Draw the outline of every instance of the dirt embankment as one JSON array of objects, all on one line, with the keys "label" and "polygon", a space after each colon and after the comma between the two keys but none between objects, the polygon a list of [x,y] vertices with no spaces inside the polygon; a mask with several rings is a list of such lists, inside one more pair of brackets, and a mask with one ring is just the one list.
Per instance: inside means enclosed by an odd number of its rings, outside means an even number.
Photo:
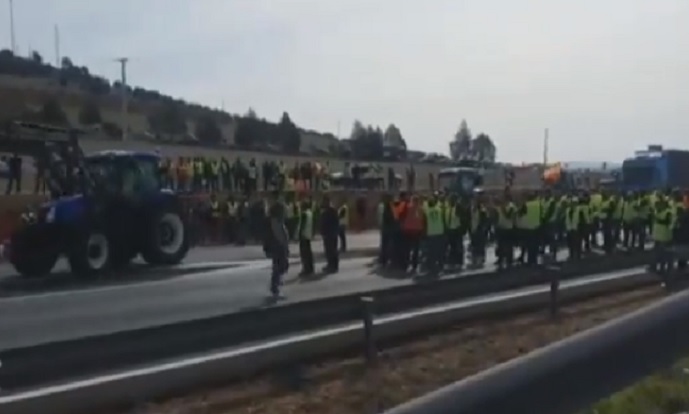
[{"label": "dirt embankment", "polygon": [[378,368],[366,371],[361,358],[333,360],[314,366],[303,367],[296,382],[293,373],[268,376],[163,402],[147,404],[119,414],[345,414],[378,413],[443,386],[576,333],[635,310],[664,296],[659,286],[627,293],[619,294],[568,306],[558,322],[551,321],[544,312],[533,313],[506,320],[478,325],[458,325],[442,333],[418,340],[393,349],[384,350]]}]

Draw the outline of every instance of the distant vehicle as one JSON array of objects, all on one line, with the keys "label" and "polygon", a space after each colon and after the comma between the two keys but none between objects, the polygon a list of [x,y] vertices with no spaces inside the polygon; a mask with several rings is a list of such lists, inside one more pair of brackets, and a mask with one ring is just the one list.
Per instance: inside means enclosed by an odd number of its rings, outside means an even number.
[{"label": "distant vehicle", "polygon": [[469,167],[453,167],[440,170],[438,174],[437,185],[438,188],[463,196],[468,196],[472,194],[483,185],[483,173],[479,168]]},{"label": "distant vehicle", "polygon": [[174,193],[162,188],[158,167],[160,159],[158,154],[126,151],[105,151],[84,157],[76,139],[76,132],[47,126],[17,123],[11,132],[0,136],[0,150],[33,156],[49,168],[48,177],[52,200],[23,213],[24,224],[11,235],[8,259],[21,275],[29,277],[43,276],[50,273],[59,257],[66,255],[73,273],[82,276],[91,276],[126,265],[139,254],[151,265],[172,265],[183,261],[189,249],[189,234],[180,201]]},{"label": "distant vehicle", "polygon": [[648,150],[636,152],[635,156],[624,160],[622,167],[622,186],[624,190],[641,190],[645,191],[675,187],[682,188],[689,187],[689,151],[679,150],[665,150],[659,146],[649,146]]}]

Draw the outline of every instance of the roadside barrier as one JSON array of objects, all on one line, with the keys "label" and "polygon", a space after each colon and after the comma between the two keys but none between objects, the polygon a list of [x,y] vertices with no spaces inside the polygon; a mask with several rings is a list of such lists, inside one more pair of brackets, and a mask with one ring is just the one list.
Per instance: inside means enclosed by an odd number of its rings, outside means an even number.
[{"label": "roadside barrier", "polygon": [[494,413],[524,414],[538,412],[554,414],[570,414],[584,410],[592,404],[657,371],[669,366],[689,351],[689,330],[685,329],[689,321],[689,292],[685,291],[626,316],[502,364],[390,410],[385,414],[440,414],[461,413],[465,414]]}]

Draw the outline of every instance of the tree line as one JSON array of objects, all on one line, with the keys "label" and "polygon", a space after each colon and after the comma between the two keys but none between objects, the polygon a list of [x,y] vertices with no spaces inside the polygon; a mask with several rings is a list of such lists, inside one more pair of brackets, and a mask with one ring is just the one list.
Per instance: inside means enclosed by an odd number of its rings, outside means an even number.
[{"label": "tree line", "polygon": [[463,161],[467,160],[485,163],[495,163],[497,156],[497,148],[489,135],[483,132],[473,137],[466,120],[462,120],[453,140],[450,143],[450,155],[453,161]]},{"label": "tree line", "polygon": [[[150,132],[158,136],[192,137],[201,144],[217,145],[223,142],[222,126],[233,121],[235,128],[235,145],[241,149],[270,150],[288,153],[299,153],[303,134],[307,132],[297,126],[286,111],[277,124],[258,117],[254,110],[250,109],[242,117],[170,97],[154,90],[127,86],[126,93],[137,102],[148,104],[146,111]],[[78,117],[79,124],[87,126],[100,126],[105,133],[113,137],[120,137],[122,132],[118,125],[103,119],[98,99],[112,93],[115,97],[122,92],[123,85],[117,81],[110,83],[107,79],[91,74],[87,67],[76,65],[68,56],[62,57],[59,68],[46,63],[38,52],[32,52],[28,58],[14,55],[11,50],[0,50],[0,74],[55,79],[60,85],[73,87],[84,92],[88,97],[82,101]],[[354,122],[349,140],[339,141],[330,135],[332,143],[328,151],[331,155],[367,160],[405,159],[407,155],[407,145],[399,128],[392,123],[383,131],[379,126],[365,125],[359,120]],[[483,133],[473,136],[464,119],[450,144],[450,155],[453,160],[469,159],[486,162],[494,162],[496,157],[496,147],[489,135]],[[68,126],[69,120],[57,99],[49,96],[38,111],[26,111],[21,117],[26,120]],[[188,126],[190,121],[195,125],[191,132]]]}]

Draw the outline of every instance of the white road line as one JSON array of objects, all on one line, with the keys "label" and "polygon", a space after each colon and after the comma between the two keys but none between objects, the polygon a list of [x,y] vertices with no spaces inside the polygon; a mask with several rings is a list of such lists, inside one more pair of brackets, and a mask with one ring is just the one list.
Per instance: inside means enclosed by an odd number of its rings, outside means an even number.
[{"label": "white road line", "polygon": [[0,304],[27,302],[41,299],[77,295],[82,295],[105,292],[118,291],[137,289],[141,287],[152,286],[162,284],[170,284],[191,279],[216,276],[221,275],[233,276],[248,271],[257,270],[269,266],[269,263],[258,263],[246,264],[236,267],[217,269],[185,275],[175,276],[170,278],[138,282],[134,281],[126,284],[97,287],[87,287],[54,292],[49,292],[4,298],[0,299]]},{"label": "white road line", "polygon": [[[181,268],[185,270],[192,270],[196,268],[208,267],[215,264],[224,263],[230,266],[239,264],[239,266],[222,268],[179,275],[168,278],[153,280],[127,283],[118,285],[85,287],[67,290],[9,297],[0,299],[0,305],[16,303],[25,303],[36,300],[69,296],[96,294],[106,292],[133,290],[143,287],[152,286],[163,284],[172,285],[199,279],[222,276],[231,277],[240,276],[246,272],[270,268],[271,260],[255,260],[240,262],[211,262],[191,263]],[[363,263],[370,262],[371,258],[354,258],[341,261],[341,271],[346,272],[349,265],[359,266]],[[299,259],[290,259],[290,266],[295,266],[299,264]]]}]

